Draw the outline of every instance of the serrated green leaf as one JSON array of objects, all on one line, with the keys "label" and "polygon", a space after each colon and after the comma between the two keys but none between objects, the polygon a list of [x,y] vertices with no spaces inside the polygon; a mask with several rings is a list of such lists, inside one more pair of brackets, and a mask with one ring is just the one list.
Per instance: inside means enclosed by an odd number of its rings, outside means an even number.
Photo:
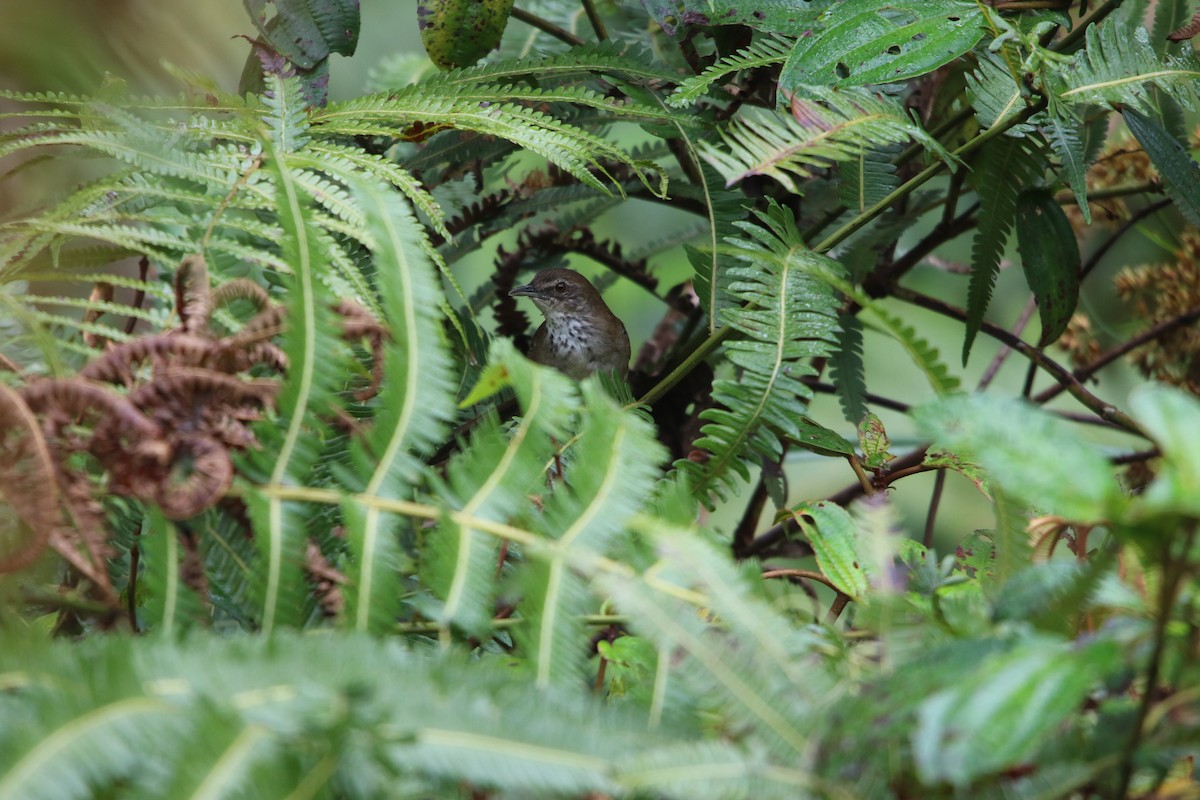
[{"label": "serrated green leaf", "polygon": [[972,49],[984,37],[984,15],[977,4],[958,0],[895,0],[881,3],[874,0],[848,0],[837,7],[834,22],[817,35],[798,40],[781,73],[779,84],[786,92],[801,84],[832,85],[842,87],[906,81],[933,71]]},{"label": "serrated green leaf", "polygon": [[961,455],[983,466],[997,483],[1026,504],[1073,520],[1090,521],[1105,519],[1124,499],[1111,466],[1097,448],[1080,440],[1076,432],[1054,417],[1021,401],[989,395],[958,395],[916,409],[914,417],[920,428],[935,444]]},{"label": "serrated green leaf", "polygon": [[793,439],[794,443],[810,451],[827,456],[851,456],[856,454],[853,444],[843,436],[807,417],[802,417],[797,425],[798,435]]},{"label": "serrated green leaf", "polygon": [[813,503],[802,503],[793,510],[793,516],[811,545],[822,573],[841,591],[853,599],[859,599],[867,592],[869,585],[865,558],[859,551],[855,525],[850,515],[841,507],[828,501],[818,501]]},{"label": "serrated green leaf", "polygon": [[913,753],[919,777],[926,783],[948,782],[962,788],[981,775],[996,773],[1032,758],[1045,741],[1095,687],[1096,681],[1120,664],[1120,648],[1113,642],[1101,642],[1081,649],[1069,643],[1050,640],[1034,640],[1005,654],[993,655],[969,673],[961,675],[953,685],[929,697],[919,708],[917,726],[912,735]]},{"label": "serrated green leaf", "polygon": [[[293,63],[305,69],[311,69],[332,53],[347,56],[353,55],[356,49],[360,24],[358,0],[243,0],[246,8],[258,30],[274,49]],[[273,1],[277,15],[267,19],[267,6]]]},{"label": "serrated green leaf", "polygon": [[1137,420],[1154,439],[1162,451],[1166,464],[1144,495],[1147,502],[1158,510],[1200,513],[1200,406],[1193,397],[1176,388],[1160,384],[1151,384],[1137,388],[1130,397],[1130,406]]},{"label": "serrated green leaf", "polygon": [[1131,108],[1126,108],[1121,112],[1126,124],[1142,146],[1160,173],[1168,193],[1182,215],[1193,225],[1200,226],[1200,166],[1183,145],[1168,133],[1161,120],[1146,116]]},{"label": "serrated green leaf", "polygon": [[754,0],[750,3],[743,0],[642,0],[642,5],[668,36],[676,36],[687,26],[694,25],[703,26],[746,25],[762,31],[798,35],[809,25],[814,23],[826,9],[834,5],[837,0],[805,0],[802,6],[792,0]]},{"label": "serrated green leaf", "polygon": [[1081,256],[1073,228],[1052,193],[1042,188],[1023,191],[1017,200],[1016,223],[1018,246],[1026,281],[1037,303],[1042,328],[1038,346],[1044,346],[1057,340],[1065,331],[1079,301]]}]

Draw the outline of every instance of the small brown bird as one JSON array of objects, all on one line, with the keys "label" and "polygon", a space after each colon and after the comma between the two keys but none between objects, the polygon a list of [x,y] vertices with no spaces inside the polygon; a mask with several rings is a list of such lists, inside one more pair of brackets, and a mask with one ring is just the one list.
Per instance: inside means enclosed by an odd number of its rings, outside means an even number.
[{"label": "small brown bird", "polygon": [[611,370],[623,378],[627,372],[631,351],[629,337],[621,320],[613,314],[593,285],[583,275],[571,270],[557,268],[540,271],[529,284],[511,289],[510,296],[529,297],[544,315],[546,319],[534,334],[528,355],[531,360],[557,369],[573,379],[580,380],[593,372]]}]

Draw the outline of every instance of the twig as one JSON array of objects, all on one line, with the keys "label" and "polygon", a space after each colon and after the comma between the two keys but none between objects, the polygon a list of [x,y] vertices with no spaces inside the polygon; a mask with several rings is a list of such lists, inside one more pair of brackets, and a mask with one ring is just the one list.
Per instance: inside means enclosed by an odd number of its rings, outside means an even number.
[{"label": "twig", "polygon": [[932,547],[936,518],[945,482],[946,470],[938,470],[935,478],[935,482],[930,501],[922,542],[926,548]]},{"label": "twig", "polygon": [[761,577],[765,579],[784,578],[797,578],[814,580],[827,586],[828,587],[837,591],[837,587],[825,576],[819,572],[802,569],[771,569],[763,572]]},{"label": "twig", "polygon": [[572,46],[580,46],[586,43],[583,39],[545,19],[529,12],[514,6],[511,12],[511,16]]},{"label": "twig", "polygon": [[[1144,432],[1128,415],[1089,392],[1072,373],[1048,357],[1041,351],[996,325],[983,321],[980,330],[1021,353],[1043,370],[1049,373],[1071,393],[1079,402],[1102,418],[1118,425],[1133,434],[1145,437]],[[940,300],[903,287],[896,287],[892,295],[896,298],[960,321],[966,321],[966,312]]]},{"label": "twig", "polygon": [[595,6],[594,0],[582,0],[586,15],[598,39],[602,41],[608,39],[608,35],[604,23]]},{"label": "twig", "polygon": [[1084,264],[1080,272],[1081,280],[1087,277],[1098,265],[1101,260],[1116,243],[1130,230],[1143,220],[1172,203],[1171,199],[1164,199],[1148,205],[1136,212],[1110,235],[1092,254]]},{"label": "twig", "polygon": [[[982,391],[988,387],[1012,351],[1012,348],[1006,345],[1002,346],[988,366],[978,384],[978,391]],[[1036,308],[1036,302],[1035,298],[1030,298],[1012,330],[1013,335],[1020,336]]]},{"label": "twig", "polygon": [[[1086,380],[1103,368],[1122,356],[1175,330],[1200,320],[1200,307],[1196,307],[1163,321],[1140,334],[1102,354],[1088,364],[1076,370],[1072,373],[1077,381]],[[1044,403],[1061,393],[1066,388],[1060,384],[1043,391],[1034,398],[1034,402]]]}]

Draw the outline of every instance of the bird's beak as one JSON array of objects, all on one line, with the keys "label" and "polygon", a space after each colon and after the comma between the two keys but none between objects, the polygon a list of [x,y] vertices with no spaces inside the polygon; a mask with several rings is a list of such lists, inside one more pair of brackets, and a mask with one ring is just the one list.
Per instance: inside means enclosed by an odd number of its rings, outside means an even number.
[{"label": "bird's beak", "polygon": [[541,296],[541,292],[535,288],[531,283],[526,285],[518,286],[509,291],[509,296],[518,296],[537,297]]}]

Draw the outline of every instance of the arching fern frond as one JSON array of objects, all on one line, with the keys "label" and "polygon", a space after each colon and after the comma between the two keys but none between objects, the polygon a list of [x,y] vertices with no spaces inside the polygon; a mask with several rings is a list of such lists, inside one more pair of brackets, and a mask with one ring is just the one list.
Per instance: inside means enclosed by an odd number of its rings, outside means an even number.
[{"label": "arching fern frond", "polygon": [[1073,105],[1089,104],[1128,105],[1145,113],[1150,110],[1152,102],[1151,86],[1156,87],[1188,108],[1195,108],[1200,101],[1200,63],[1189,47],[1187,55],[1158,58],[1145,27],[1137,27],[1131,37],[1116,20],[1110,19],[1087,28],[1085,48],[1077,53],[1074,62],[1061,71],[1061,86],[1054,87],[1061,101]]},{"label": "arching fern frond", "polygon": [[731,279],[727,291],[740,306],[724,310],[723,317],[739,336],[726,343],[729,359],[740,372],[736,378],[714,381],[713,397],[721,406],[700,414],[707,422],[696,445],[712,454],[703,464],[683,459],[676,466],[689,474],[694,492],[705,499],[722,494],[749,475],[749,467],[763,458],[776,461],[782,453],[781,437],[799,436],[796,421],[804,414],[812,392],[799,379],[814,372],[805,359],[829,355],[834,348],[839,296],[831,285],[844,278],[839,264],[806,248],[789,212],[774,203],[753,222],[739,222],[743,237],[727,239],[726,250],[742,264],[728,270]]},{"label": "arching fern frond", "polygon": [[783,63],[794,45],[794,40],[777,35],[762,39],[728,56],[721,58],[698,75],[689,78],[682,82],[673,94],[666,99],[669,105],[676,107],[682,107],[696,102],[712,85],[726,76],[743,70],[763,67]]},{"label": "arching fern frond", "polygon": [[701,153],[723,176],[729,186],[751,175],[766,175],[783,184],[790,192],[801,192],[794,179],[805,180],[813,176],[815,170],[848,160],[882,145],[915,141],[949,164],[951,156],[938,142],[907,116],[896,103],[863,89],[853,88],[836,91],[820,86],[800,86],[792,100],[790,114],[760,109],[752,109],[734,120],[729,129],[721,132],[725,147],[702,142]]}]

